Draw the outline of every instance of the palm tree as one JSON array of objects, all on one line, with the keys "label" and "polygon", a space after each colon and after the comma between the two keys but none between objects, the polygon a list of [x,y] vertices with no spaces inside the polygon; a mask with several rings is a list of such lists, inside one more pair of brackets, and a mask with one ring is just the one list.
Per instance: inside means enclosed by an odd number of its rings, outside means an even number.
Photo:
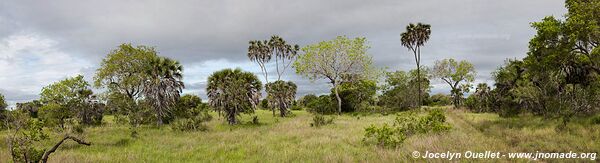
[{"label": "palm tree", "polygon": [[262,84],[255,75],[249,72],[244,72],[239,68],[234,70],[230,69],[226,69],[215,72],[209,76],[207,84],[207,95],[209,99],[209,104],[221,115],[225,115],[229,124],[237,124],[238,122],[236,117],[242,113],[252,113],[258,104],[260,99],[260,92],[262,88]]},{"label": "palm tree", "polygon": [[151,60],[147,72],[150,77],[145,81],[144,86],[144,94],[146,99],[150,105],[154,107],[155,112],[157,119],[157,124],[162,126],[163,122],[163,117],[167,116],[171,108],[179,98],[183,88],[184,88],[184,84],[182,81],[182,74],[183,68],[181,64],[177,61],[164,57],[158,57]]},{"label": "palm tree", "polygon": [[[289,67],[292,62],[292,60],[296,57],[297,53],[300,49],[299,45],[293,45],[287,44],[287,42],[280,37],[276,35],[273,35],[269,41],[268,43],[271,53],[274,53],[271,55],[275,55],[276,63],[276,67],[278,78],[278,80],[282,80],[280,78],[288,67]],[[286,60],[288,60],[288,63],[286,64]],[[280,67],[279,62],[281,62],[281,66]]]},{"label": "palm tree", "polygon": [[272,56],[268,41],[264,40],[266,41],[252,40],[254,41],[249,41],[249,46],[247,55],[251,61],[255,62],[260,65],[261,71],[262,71],[265,78],[265,82],[269,83],[268,82],[268,77],[267,70],[265,66],[265,64],[269,62],[271,60]]},{"label": "palm tree", "polygon": [[[406,32],[401,33],[401,44],[413,52],[417,67],[417,76],[420,76],[420,63],[421,59],[420,50],[423,45],[429,40],[431,32],[430,27],[432,27],[428,24],[417,23],[417,24],[410,23],[406,28]],[[420,108],[422,101],[422,90],[418,89],[418,105]],[[421,88],[420,78],[417,78],[417,87]]]},{"label": "palm tree", "polygon": [[280,112],[280,117],[285,117],[289,111],[286,109],[290,108],[295,99],[296,92],[297,88],[296,84],[290,81],[287,82],[280,80],[277,81],[272,83],[267,83],[266,86],[266,92],[268,93],[268,97],[267,98],[271,106],[273,106],[273,112],[275,112],[275,108],[278,108]]}]

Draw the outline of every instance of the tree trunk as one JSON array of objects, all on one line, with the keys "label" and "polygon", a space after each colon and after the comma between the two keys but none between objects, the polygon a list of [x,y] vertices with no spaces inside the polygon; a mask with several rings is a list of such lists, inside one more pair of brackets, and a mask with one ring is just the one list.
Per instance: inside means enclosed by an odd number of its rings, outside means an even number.
[{"label": "tree trunk", "polygon": [[280,101],[279,103],[280,115],[281,117],[285,117],[286,115],[286,107],[283,102]]},{"label": "tree trunk", "polygon": [[336,96],[338,103],[338,115],[342,115],[341,114],[342,109],[341,108],[342,102],[340,97],[338,91],[337,83],[335,81],[334,83],[334,88]]},{"label": "tree trunk", "polygon": [[157,124],[158,126],[162,126],[164,124],[162,116],[158,115],[157,116]]},{"label": "tree trunk", "polygon": [[83,140],[67,135],[64,135],[66,136],[62,139],[50,149],[45,152],[44,153],[41,160],[40,159],[40,163],[46,163],[48,159],[50,154],[56,151],[58,148],[65,140],[70,139],[80,144],[88,146],[92,144],[91,143],[83,141]]},{"label": "tree trunk", "polygon": [[227,119],[230,125],[233,125],[237,123],[236,119],[235,115],[236,117],[236,115],[235,111],[229,111],[229,114],[227,115]]},{"label": "tree trunk", "polygon": [[417,107],[419,108],[421,107],[422,99],[421,100],[422,96],[421,84],[420,77],[420,64],[421,63],[417,62],[417,82],[418,96]]}]

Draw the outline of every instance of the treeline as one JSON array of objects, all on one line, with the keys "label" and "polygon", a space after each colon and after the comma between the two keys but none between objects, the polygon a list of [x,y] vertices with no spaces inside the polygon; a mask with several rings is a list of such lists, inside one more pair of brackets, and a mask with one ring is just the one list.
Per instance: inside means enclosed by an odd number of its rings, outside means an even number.
[{"label": "treeline", "polygon": [[532,23],[532,27],[536,29],[538,33],[529,41],[529,50],[526,57],[522,59],[510,59],[493,73],[495,84],[493,90],[485,84],[479,84],[474,94],[467,99],[467,107],[477,112],[497,112],[505,116],[513,116],[523,113],[529,113],[546,117],[560,119],[565,126],[574,116],[582,116],[591,115],[600,111],[600,50],[598,46],[600,42],[600,7],[600,1],[566,0],[567,12],[564,21],[551,16],[545,18],[541,21]]}]

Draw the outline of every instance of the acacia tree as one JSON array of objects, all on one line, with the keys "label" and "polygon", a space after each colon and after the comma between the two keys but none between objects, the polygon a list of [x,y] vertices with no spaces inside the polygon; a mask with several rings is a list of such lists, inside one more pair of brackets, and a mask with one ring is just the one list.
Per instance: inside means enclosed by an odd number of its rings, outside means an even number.
[{"label": "acacia tree", "polygon": [[72,116],[76,116],[82,124],[97,124],[101,123],[103,111],[101,106],[93,102],[95,98],[89,84],[84,79],[83,75],[79,75],[71,78],[67,78],[58,82],[51,84],[43,88],[40,94],[40,100],[44,105],[52,104],[56,104],[56,106],[49,107],[45,107],[45,113],[51,114],[55,117],[63,117],[59,124],[61,127],[65,118],[69,118]]},{"label": "acacia tree", "polygon": [[[296,70],[296,73],[303,75],[311,80],[324,79],[328,79],[332,85],[338,102],[338,114],[341,114],[341,99],[339,94],[338,87],[341,83],[364,78],[368,75],[377,74],[370,72],[374,70],[372,67],[372,57],[367,54],[368,45],[366,45],[366,38],[359,38],[350,39],[344,36],[338,36],[337,38],[329,41],[323,41],[312,45],[308,45],[301,50],[306,54],[299,55],[293,66]],[[343,76],[352,76],[351,78]]]},{"label": "acacia tree", "polygon": [[109,92],[116,93],[120,93],[126,95],[131,101],[137,101],[142,95],[145,80],[148,80],[148,76],[147,69],[150,62],[157,57],[155,49],[151,47],[143,46],[139,46],[135,47],[130,44],[122,44],[116,49],[110,52],[102,61],[99,69],[97,69],[94,79],[94,86],[98,88],[107,88]]},{"label": "acacia tree", "polygon": [[272,104],[270,105],[275,107],[273,108],[278,108],[280,112],[280,117],[285,117],[289,111],[286,109],[290,108],[295,98],[297,87],[293,82],[285,82],[281,80],[279,80],[274,82],[266,84],[265,88],[268,95],[267,99]]},{"label": "acacia tree", "polygon": [[230,69],[226,69],[215,72],[208,77],[207,91],[207,95],[209,99],[209,103],[220,115],[223,114],[226,118],[228,123],[232,125],[239,123],[236,117],[242,113],[252,113],[258,104],[260,99],[260,91],[262,88],[262,84],[255,75],[249,72],[245,72],[238,68],[234,70]]},{"label": "acacia tree", "polygon": [[[417,76],[421,76],[420,73],[421,68],[420,64],[421,60],[421,56],[420,52],[423,45],[429,40],[431,32],[430,25],[421,23],[414,24],[410,23],[406,28],[406,32],[401,33],[401,44],[413,52],[416,64],[417,70]],[[421,106],[422,102],[422,90],[418,88],[418,106]],[[417,87],[421,89],[421,82],[419,78],[417,80]]]},{"label": "acacia tree", "polygon": [[458,62],[453,59],[445,59],[440,61],[440,60],[436,61],[433,71],[433,76],[442,80],[448,84],[451,88],[451,94],[453,97],[453,102],[456,108],[460,105],[461,98],[465,92],[469,92],[469,88],[472,87],[470,83],[474,81],[474,78],[476,74],[473,64],[469,63],[468,61],[462,60]]},{"label": "acacia tree", "polygon": [[157,124],[162,126],[163,122],[163,118],[167,116],[170,111],[179,98],[183,88],[184,88],[184,83],[181,81],[183,77],[182,70],[183,72],[183,67],[177,61],[164,57],[156,57],[150,62],[149,67],[147,73],[150,77],[144,83],[144,92],[145,98],[150,104],[154,109],[155,114],[157,118]]}]

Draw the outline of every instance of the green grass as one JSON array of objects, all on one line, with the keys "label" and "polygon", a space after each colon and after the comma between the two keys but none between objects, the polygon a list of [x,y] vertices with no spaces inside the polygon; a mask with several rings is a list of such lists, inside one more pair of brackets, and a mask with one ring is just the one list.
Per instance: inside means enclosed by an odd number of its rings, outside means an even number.
[{"label": "green grass", "polygon": [[[50,162],[362,162],[366,161],[373,162],[441,161],[446,160],[414,160],[410,154],[414,151],[456,152],[473,151],[529,152],[541,151],[550,152],[600,152],[600,125],[593,125],[584,120],[579,120],[571,123],[566,131],[555,131],[557,122],[529,116],[518,118],[501,118],[494,114],[469,113],[461,110],[446,109],[448,120],[454,127],[448,133],[417,135],[409,138],[399,147],[395,149],[383,148],[363,143],[364,128],[372,124],[390,123],[395,116],[374,114],[357,116],[345,115],[337,116],[333,124],[318,128],[310,127],[312,115],[303,111],[294,111],[295,116],[287,118],[273,117],[271,112],[260,110],[256,112],[261,124],[257,125],[250,124],[251,115],[242,116],[242,125],[231,126],[218,116],[208,123],[209,131],[203,132],[182,132],[172,130],[167,126],[161,128],[145,127],[139,129],[139,138],[131,138],[129,127],[115,124],[112,117],[108,116],[104,119],[106,123],[102,126],[87,128],[84,136],[86,140],[92,142],[92,146],[82,146],[72,142],[67,142],[55,153],[51,155]],[[0,163],[10,159],[5,139],[9,132],[3,130],[0,134]],[[47,148],[56,141],[57,135],[53,135],[53,140],[46,143]],[[528,161],[526,160],[495,160],[499,161]],[[478,161],[476,160],[460,160],[464,161]]]}]

